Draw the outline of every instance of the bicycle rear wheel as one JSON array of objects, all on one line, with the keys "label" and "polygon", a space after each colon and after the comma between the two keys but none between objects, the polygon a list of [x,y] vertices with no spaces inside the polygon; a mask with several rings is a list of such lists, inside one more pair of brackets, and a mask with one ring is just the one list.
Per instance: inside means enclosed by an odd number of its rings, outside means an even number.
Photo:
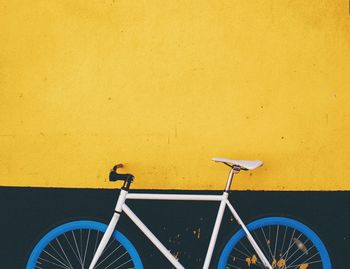
[{"label": "bicycle rear wheel", "polygon": [[[45,235],[37,244],[33,250],[28,261],[26,269],[35,269],[33,268],[48,269],[64,268],[71,269],[87,269],[91,262],[100,241],[108,225],[97,222],[84,220],[82,221],[75,221],[64,224],[55,228]],[[120,269],[127,268],[144,269],[138,253],[132,244],[124,235],[115,230],[102,255],[95,266],[96,269],[110,268],[108,269]]]},{"label": "bicycle rear wheel", "polygon": [[[248,229],[264,254],[269,261],[273,268],[280,269],[331,269],[331,262],[327,251],[324,245],[318,236],[309,228],[303,224],[295,220],[281,217],[271,217],[257,220],[247,225]],[[234,234],[225,246],[219,259],[218,269],[241,268],[265,268],[249,242],[242,228]]]}]

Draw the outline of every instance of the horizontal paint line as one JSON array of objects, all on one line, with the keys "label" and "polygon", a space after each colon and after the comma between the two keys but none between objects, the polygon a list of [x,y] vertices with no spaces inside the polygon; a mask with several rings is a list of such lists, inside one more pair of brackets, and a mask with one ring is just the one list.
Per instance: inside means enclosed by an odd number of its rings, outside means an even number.
[{"label": "horizontal paint line", "polygon": [[[187,194],[185,193],[191,194],[196,193],[200,194],[200,193],[204,194],[208,193],[215,194],[219,194],[223,192],[223,190],[191,190],[187,189],[183,190],[175,189],[131,189],[128,193],[164,193],[175,194],[182,193]],[[39,189],[46,190],[44,189],[51,190],[81,190],[90,191],[88,190],[95,191],[119,191],[121,188],[85,188],[73,187],[75,188],[69,187],[45,187],[19,186],[21,187],[15,186],[0,186],[0,190],[3,189],[16,190],[16,189],[20,190],[29,189],[35,190],[36,189],[41,190]],[[252,193],[257,192],[262,192],[269,193],[267,192],[275,193],[282,192],[297,193],[299,192],[304,193],[308,192],[313,193],[317,192],[344,193],[350,192],[350,190],[230,190],[230,192],[248,192]]]}]

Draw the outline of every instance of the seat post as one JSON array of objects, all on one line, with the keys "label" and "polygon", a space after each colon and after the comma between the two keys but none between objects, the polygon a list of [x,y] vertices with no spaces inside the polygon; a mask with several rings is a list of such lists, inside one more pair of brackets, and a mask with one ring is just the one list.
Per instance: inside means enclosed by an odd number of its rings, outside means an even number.
[{"label": "seat post", "polygon": [[227,183],[225,188],[225,192],[229,191],[230,190],[234,175],[235,174],[239,173],[241,169],[241,167],[236,165],[231,166],[229,165],[231,168],[231,169],[228,176]]}]

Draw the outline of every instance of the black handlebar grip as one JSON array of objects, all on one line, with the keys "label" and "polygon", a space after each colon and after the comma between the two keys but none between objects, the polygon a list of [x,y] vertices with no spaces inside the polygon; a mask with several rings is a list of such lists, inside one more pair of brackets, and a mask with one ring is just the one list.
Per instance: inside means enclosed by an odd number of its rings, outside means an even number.
[{"label": "black handlebar grip", "polygon": [[109,181],[119,181],[117,180],[125,181],[129,181],[133,179],[133,176],[130,174],[119,174],[115,172],[112,170],[109,175]]},{"label": "black handlebar grip", "polygon": [[123,166],[123,164],[118,164],[113,167],[113,168],[110,172],[109,177],[109,181],[116,181],[120,180],[123,181],[132,182],[134,178],[134,176],[130,174],[118,174],[117,171],[118,168],[122,168]]},{"label": "black handlebar grip", "polygon": [[119,164],[115,165],[112,169],[113,171],[117,173],[117,169],[119,168],[123,168],[125,166],[122,164]]}]

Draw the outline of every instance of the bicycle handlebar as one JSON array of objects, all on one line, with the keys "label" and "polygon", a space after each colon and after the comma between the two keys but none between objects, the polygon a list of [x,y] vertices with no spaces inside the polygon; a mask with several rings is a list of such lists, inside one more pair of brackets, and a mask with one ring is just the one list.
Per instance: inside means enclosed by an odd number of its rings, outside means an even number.
[{"label": "bicycle handlebar", "polygon": [[117,171],[118,168],[121,168],[125,166],[122,164],[118,164],[114,166],[110,172],[109,177],[109,181],[115,182],[116,181],[120,180],[126,182],[130,184],[133,181],[134,177],[132,174],[119,174]]}]

